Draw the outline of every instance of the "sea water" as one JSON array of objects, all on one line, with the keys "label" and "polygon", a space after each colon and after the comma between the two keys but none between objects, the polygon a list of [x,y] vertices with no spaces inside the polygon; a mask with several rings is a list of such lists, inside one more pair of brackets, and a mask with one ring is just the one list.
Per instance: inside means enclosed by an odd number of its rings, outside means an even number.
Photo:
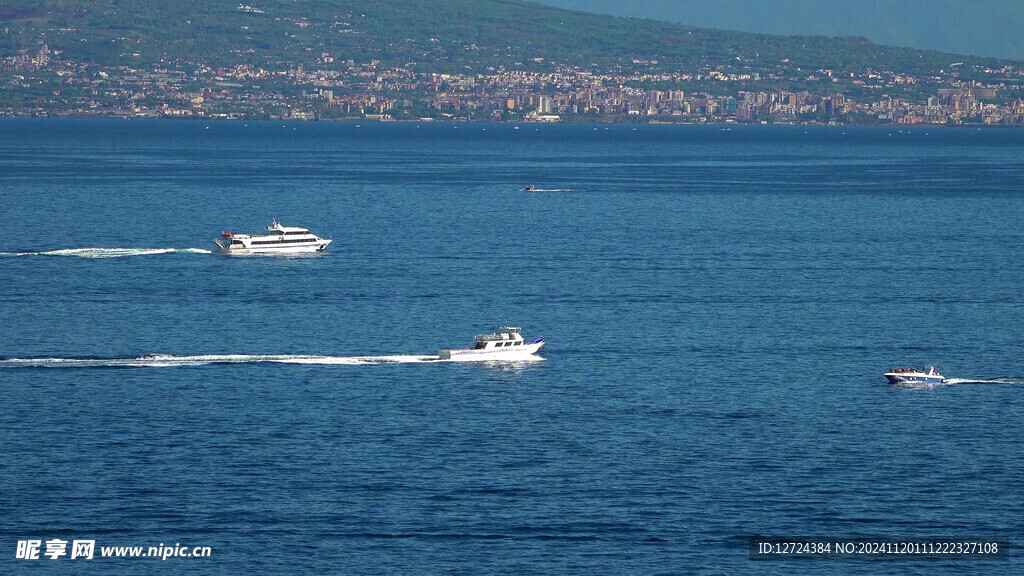
[{"label": "sea water", "polygon": [[[1002,538],[1024,543],[1024,297],[1024,187],[1024,131],[938,128],[766,127],[5,120],[0,129],[0,570],[9,574],[738,574],[1021,573],[1019,554],[1006,561],[751,561],[747,539],[755,535],[817,539]],[[335,239],[326,253],[300,257],[234,257],[210,253],[220,232],[258,233],[274,219]],[[548,342],[535,362],[470,364],[423,361],[507,323]],[[891,387],[881,375],[892,366],[936,365],[951,381],[943,386]],[[210,547],[203,558],[101,558],[100,546]],[[67,556],[17,559],[20,540],[68,540]],[[72,541],[95,540],[94,559],[70,558]]]}]

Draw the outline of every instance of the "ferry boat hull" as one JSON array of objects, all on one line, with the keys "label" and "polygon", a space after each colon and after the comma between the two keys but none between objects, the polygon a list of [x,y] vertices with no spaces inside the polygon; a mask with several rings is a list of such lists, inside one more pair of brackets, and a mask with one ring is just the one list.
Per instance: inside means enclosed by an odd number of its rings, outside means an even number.
[{"label": "ferry boat hull", "polygon": [[249,246],[240,246],[229,244],[224,244],[217,240],[213,242],[219,247],[219,253],[243,255],[247,254],[276,253],[292,254],[299,253],[308,253],[323,252],[334,239],[318,239],[318,243],[305,243],[301,244],[283,243],[271,245]]}]

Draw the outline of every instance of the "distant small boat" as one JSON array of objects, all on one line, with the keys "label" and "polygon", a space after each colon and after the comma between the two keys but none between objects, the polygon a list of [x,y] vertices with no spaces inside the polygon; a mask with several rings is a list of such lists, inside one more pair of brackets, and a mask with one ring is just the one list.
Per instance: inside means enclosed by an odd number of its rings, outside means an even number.
[{"label": "distant small boat", "polygon": [[532,185],[529,185],[522,189],[522,191],[543,192],[565,192],[574,191],[571,189],[564,188],[552,189],[546,189],[538,188]]},{"label": "distant small boat", "polygon": [[476,336],[474,349],[458,349],[440,350],[438,360],[465,361],[511,361],[527,359],[538,351],[545,343],[544,338],[538,338],[528,342],[523,339],[520,327],[502,326],[497,333]]},{"label": "distant small boat", "polygon": [[884,377],[892,384],[923,383],[943,383],[947,380],[933,367],[925,368],[895,368],[884,374]]},{"label": "distant small boat", "polygon": [[221,253],[230,254],[279,253],[298,253],[322,251],[334,240],[320,238],[304,228],[284,226],[275,219],[267,229],[269,233],[261,235],[237,234],[225,231],[221,235],[224,241],[214,240]]}]

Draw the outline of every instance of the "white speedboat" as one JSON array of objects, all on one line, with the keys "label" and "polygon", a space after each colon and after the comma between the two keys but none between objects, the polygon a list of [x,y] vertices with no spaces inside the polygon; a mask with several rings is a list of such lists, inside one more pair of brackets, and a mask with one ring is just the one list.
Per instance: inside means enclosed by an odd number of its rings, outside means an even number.
[{"label": "white speedboat", "polygon": [[539,338],[526,342],[521,334],[521,327],[503,326],[496,333],[476,336],[474,349],[460,349],[440,350],[439,355],[439,360],[464,361],[511,361],[528,359],[540,349],[545,343],[543,338]]},{"label": "white speedboat", "polygon": [[884,374],[884,377],[892,384],[929,383],[943,383],[947,380],[933,367],[925,368],[895,368]]},{"label": "white speedboat", "polygon": [[230,254],[281,253],[299,253],[323,251],[333,240],[320,238],[304,228],[284,226],[275,219],[267,228],[268,234],[257,235],[241,234],[236,234],[229,232],[222,232],[222,240],[213,240],[221,253]]}]

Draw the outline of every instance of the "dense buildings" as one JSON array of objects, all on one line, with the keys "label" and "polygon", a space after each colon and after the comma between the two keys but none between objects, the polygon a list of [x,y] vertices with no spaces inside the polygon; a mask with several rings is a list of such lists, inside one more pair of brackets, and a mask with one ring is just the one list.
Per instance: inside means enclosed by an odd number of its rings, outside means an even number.
[{"label": "dense buildings", "polygon": [[284,119],[472,120],[479,121],[726,123],[961,124],[1024,125],[1023,69],[1008,66],[998,70],[971,70],[970,76],[999,77],[999,82],[962,79],[962,64],[954,63],[940,74],[917,77],[902,73],[868,70],[861,73],[794,69],[782,62],[774,70],[758,72],[740,67],[717,66],[671,73],[644,70],[645,61],[635,61],[632,70],[603,71],[553,64],[541,70],[492,67],[484,73],[429,73],[402,67],[387,67],[378,62],[335,61],[337,57],[324,51],[317,60],[322,66],[297,64],[269,70],[245,64],[221,69],[179,60],[157,62],[148,67],[106,67],[71,61],[44,44],[38,50],[0,59],[0,117],[53,116]]}]

